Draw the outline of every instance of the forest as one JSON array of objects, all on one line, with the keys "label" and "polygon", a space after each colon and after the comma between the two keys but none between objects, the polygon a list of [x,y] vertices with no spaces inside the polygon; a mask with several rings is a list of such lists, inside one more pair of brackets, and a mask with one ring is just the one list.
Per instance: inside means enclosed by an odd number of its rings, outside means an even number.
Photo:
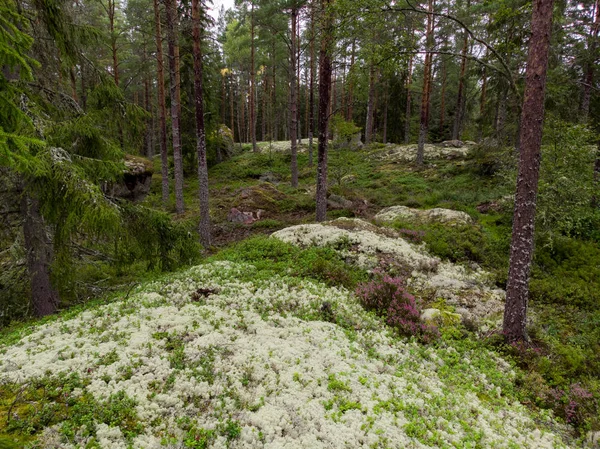
[{"label": "forest", "polygon": [[0,449],[407,448],[600,448],[600,0],[236,0],[230,4],[214,0],[0,0]]}]

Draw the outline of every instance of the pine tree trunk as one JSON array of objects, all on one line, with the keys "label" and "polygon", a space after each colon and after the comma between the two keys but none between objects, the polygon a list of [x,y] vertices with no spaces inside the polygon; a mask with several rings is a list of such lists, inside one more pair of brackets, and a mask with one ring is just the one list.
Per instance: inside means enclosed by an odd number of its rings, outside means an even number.
[{"label": "pine tree trunk", "polygon": [[268,72],[265,70],[263,77],[263,84],[262,107],[261,132],[261,140],[266,142],[267,116],[268,98],[269,94],[268,90],[269,86],[269,81]]},{"label": "pine tree trunk", "polygon": [[328,133],[329,108],[331,85],[331,75],[332,71],[330,55],[332,18],[330,10],[328,11],[329,0],[321,0],[321,6],[324,14],[326,15],[322,32],[319,59],[319,97],[318,120],[318,154],[316,204],[316,221],[323,221],[326,219],[327,207],[327,161]]},{"label": "pine tree trunk", "polygon": [[446,59],[442,57],[442,79],[441,94],[440,115],[440,119],[439,128],[440,136],[444,141],[445,132],[444,134],[445,116],[445,111],[446,107],[445,102],[446,92],[447,78]]},{"label": "pine tree trunk", "polygon": [[365,129],[365,144],[370,144],[372,139],[374,112],[375,83],[375,66],[373,61],[371,61],[371,65],[369,73],[369,89],[368,94],[367,113]]},{"label": "pine tree trunk", "polygon": [[[383,144],[387,144],[387,133],[388,117],[388,113],[389,95],[386,93],[385,96],[384,104],[383,117],[383,133],[382,140]],[[386,91],[387,92],[388,89],[386,84]]]},{"label": "pine tree trunk", "polygon": [[355,37],[352,42],[351,57],[350,66],[348,76],[350,79],[348,85],[348,105],[347,120],[352,122],[353,118],[353,91],[354,85],[352,75],[352,71],[355,63],[356,41]]},{"label": "pine tree trunk", "polygon": [[496,121],[495,132],[502,144],[504,144],[506,133],[507,104],[508,98],[508,87],[501,87],[499,94],[498,105],[497,103]]},{"label": "pine tree trunk", "polygon": [[300,20],[297,20],[297,26],[296,24],[297,34],[296,46],[297,50],[296,71],[296,90],[297,108],[296,112],[297,118],[297,137],[298,145],[302,144],[301,143],[301,110],[300,103],[301,105],[300,90],[300,57],[301,53],[300,28]]},{"label": "pine tree trunk", "polygon": [[166,117],[166,105],[164,85],[164,63],[162,47],[162,38],[160,13],[158,0],[154,0],[155,29],[156,35],[155,34],[157,52],[156,56],[157,60],[157,71],[158,97],[160,142],[161,164],[162,186],[162,196],[163,206],[168,205],[169,195],[169,178],[168,174],[169,166],[167,140]]},{"label": "pine tree trunk", "polygon": [[222,74],[221,93],[221,104],[220,102],[221,110],[221,117],[220,119],[222,124],[225,124],[226,122],[226,85],[225,81],[226,75],[225,73]]},{"label": "pine tree trunk", "polygon": [[406,91],[406,108],[405,112],[404,133],[404,143],[409,145],[410,139],[410,131],[412,110],[411,99],[412,101],[411,95],[412,74],[413,58],[412,54],[409,58],[408,74],[407,78]]},{"label": "pine tree trunk", "polygon": [[[232,74],[229,74],[229,85],[230,107],[230,122],[232,137],[233,142],[235,142],[235,108],[234,101],[235,95],[234,88],[234,84],[232,80]],[[238,133],[238,140],[239,138],[239,131]]]},{"label": "pine tree trunk", "polygon": [[86,82],[85,84],[86,76],[85,65],[81,64],[81,105],[84,112],[87,110],[87,101]]},{"label": "pine tree trunk", "polygon": [[204,118],[203,93],[203,76],[202,55],[200,29],[200,21],[199,0],[192,0],[193,42],[194,70],[194,91],[197,147],[199,190],[200,218],[199,229],[200,241],[205,248],[210,247],[211,239],[210,221],[209,208],[209,197],[208,170],[206,156],[206,144]]},{"label": "pine tree trunk", "polygon": [[595,68],[598,46],[598,37],[600,29],[600,0],[596,0],[594,7],[595,10],[593,23],[591,27],[588,48],[588,60],[586,65],[583,82],[582,91],[582,98],[580,106],[580,118],[583,123],[587,122],[588,120],[591,98],[592,87],[594,78],[594,68]]},{"label": "pine tree trunk", "polygon": [[250,99],[249,112],[250,130],[253,153],[258,151],[256,139],[256,130],[255,107],[255,103],[256,99],[255,94],[255,56],[254,33],[254,1],[251,0],[251,43],[250,41],[251,50],[250,83]]},{"label": "pine tree trunk", "polygon": [[113,75],[116,86],[119,86],[118,56],[117,50],[115,30],[114,24],[115,24],[115,0],[108,0],[108,10],[109,24],[111,40],[111,47],[113,70]]},{"label": "pine tree trunk", "polygon": [[171,107],[171,114],[174,164],[176,207],[176,212],[181,215],[184,211],[183,184],[183,166],[181,146],[180,127],[180,92],[178,62],[178,45],[176,0],[165,0],[167,33],[169,56],[169,64]]},{"label": "pine tree trunk", "polygon": [[431,83],[432,50],[433,46],[433,17],[431,13],[433,12],[433,0],[429,0],[428,7],[429,14],[427,16],[427,27],[426,40],[427,50],[424,65],[424,78],[422,94],[420,125],[417,154],[416,161],[418,165],[422,165],[424,161],[424,146],[428,131],[429,121],[429,114]]},{"label": "pine tree trunk", "polygon": [[311,7],[310,30],[310,69],[309,92],[309,128],[308,135],[309,143],[308,164],[311,168],[313,164],[313,145],[314,123],[314,84],[315,78],[314,74],[315,70],[315,62],[314,40],[316,39],[315,30],[314,3]]},{"label": "pine tree trunk", "polygon": [[532,32],[529,44],[523,105],[521,117],[520,155],[515,202],[506,302],[503,325],[504,336],[509,342],[520,341],[527,339],[526,329],[530,270],[534,247],[534,227],[540,163],[544,110],[544,103],[549,46],[552,24],[553,0],[534,0],[531,27]]},{"label": "pine tree trunk", "polygon": [[26,265],[30,279],[31,305],[36,316],[44,316],[52,314],[57,311],[59,300],[58,292],[52,285],[50,268],[53,257],[52,245],[40,209],[39,201],[23,193],[21,201],[21,213],[24,218],[23,225],[24,246],[26,251]]},{"label": "pine tree trunk", "polygon": [[487,85],[487,70],[484,66],[484,69],[482,79],[482,85],[480,101],[479,121],[478,132],[478,141],[481,141],[483,136],[484,121],[485,113],[485,108]]},{"label": "pine tree trunk", "polygon": [[71,67],[69,71],[71,84],[72,97],[73,99],[76,103],[78,102],[77,87],[76,76],[75,71],[73,67]]},{"label": "pine tree trunk", "polygon": [[[468,36],[468,32],[464,31],[463,45],[461,55],[461,64],[459,80],[459,86],[457,99],[456,112],[452,136],[452,140],[460,140],[461,135],[462,121],[464,115],[465,103],[465,77],[467,65]],[[467,0],[467,10],[470,6],[470,0]]]},{"label": "pine tree trunk", "polygon": [[290,116],[290,131],[289,129],[291,148],[291,184],[293,188],[297,188],[298,186],[297,142],[297,117],[296,74],[296,33],[297,11],[296,7],[293,7],[291,13],[291,34],[290,63],[290,108],[289,112]]}]

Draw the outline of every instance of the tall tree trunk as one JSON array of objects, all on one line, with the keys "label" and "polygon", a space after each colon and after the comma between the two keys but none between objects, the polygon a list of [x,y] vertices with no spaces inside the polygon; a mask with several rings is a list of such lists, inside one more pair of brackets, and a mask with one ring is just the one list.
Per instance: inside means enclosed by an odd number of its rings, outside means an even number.
[{"label": "tall tree trunk", "polygon": [[69,71],[71,84],[72,97],[75,102],[78,102],[77,88],[76,75],[74,67],[71,67]]},{"label": "tall tree trunk", "polygon": [[498,94],[499,95],[496,112],[495,130],[496,134],[502,143],[504,143],[506,132],[507,105],[508,97],[508,87],[502,85]]},{"label": "tall tree trunk", "polygon": [[[233,142],[235,142],[235,114],[234,97],[235,99],[234,84],[232,79],[233,75],[230,71],[229,75],[229,85],[230,107],[230,122]],[[239,138],[239,131],[238,133],[238,140]]]},{"label": "tall tree trunk", "polygon": [[36,316],[44,316],[52,314],[57,311],[59,300],[58,292],[52,285],[50,268],[53,257],[53,248],[40,209],[39,201],[29,195],[23,194],[21,201],[21,212],[24,218],[23,225],[24,246],[26,251],[26,260],[27,268],[30,279],[30,297],[33,310]]},{"label": "tall tree trunk", "polygon": [[440,137],[444,140],[445,135],[444,131],[445,119],[445,111],[446,107],[445,103],[447,80],[447,75],[446,60],[442,55],[442,80],[441,93],[440,116],[440,124],[439,122]]},{"label": "tall tree trunk", "polygon": [[167,140],[166,117],[166,105],[164,85],[164,64],[162,44],[161,20],[158,0],[154,0],[155,30],[155,35],[157,52],[156,56],[157,62],[158,105],[159,113],[160,149],[161,157],[162,193],[163,206],[168,205],[169,195],[169,179],[168,174],[169,166]]},{"label": "tall tree trunk", "polygon": [[434,7],[433,0],[429,0],[428,5],[427,25],[426,40],[427,51],[426,52],[424,66],[424,77],[422,95],[421,113],[417,155],[416,159],[417,165],[422,165],[424,161],[424,146],[428,131],[429,121],[429,110],[430,102],[431,80],[432,53],[433,45],[433,9]]},{"label": "tall tree trunk", "polygon": [[298,12],[296,7],[294,6],[291,11],[291,32],[290,65],[290,108],[289,112],[290,116],[290,131],[289,129],[291,148],[291,183],[292,187],[297,188],[298,184],[297,143],[297,112],[296,79],[296,25]]},{"label": "tall tree trunk", "polygon": [[544,103],[549,46],[552,24],[553,0],[534,0],[531,27],[532,33],[529,43],[524,98],[521,118],[520,155],[513,223],[507,291],[503,325],[504,336],[509,342],[526,340],[526,330],[528,297],[530,270],[534,247],[534,228],[540,163],[544,110]]},{"label": "tall tree trunk", "polygon": [[[150,116],[146,122],[146,127],[144,136],[145,142],[145,153],[147,157],[152,157],[153,155],[152,135],[153,131],[153,117],[150,99],[150,81],[146,72],[144,75],[143,84],[144,82],[144,109],[148,112]],[[148,55],[147,54],[146,44],[144,42],[143,49],[143,56],[144,64],[147,64]]]},{"label": "tall tree trunk", "polygon": [[225,81],[226,77],[226,72],[222,72],[221,94],[221,104],[220,102],[221,110],[221,115],[220,120],[222,124],[226,124],[226,83]]},{"label": "tall tree trunk", "polygon": [[297,38],[296,43],[297,50],[296,71],[296,91],[297,107],[296,111],[297,119],[297,137],[298,145],[302,144],[301,143],[301,110],[300,105],[301,101],[300,94],[300,61],[301,51],[300,28],[300,20],[297,20],[296,28],[297,32],[296,34]]},{"label": "tall tree trunk", "polygon": [[482,86],[480,100],[479,122],[478,131],[478,141],[482,141],[484,124],[485,112],[485,108],[487,85],[487,70],[484,66],[482,80]]},{"label": "tall tree trunk", "polygon": [[146,76],[144,79],[144,108],[150,115],[146,122],[145,139],[145,152],[146,156],[150,158],[153,157],[152,137],[152,113],[150,103],[150,82]]},{"label": "tall tree trunk", "polygon": [[268,72],[265,68],[263,76],[263,85],[262,104],[262,108],[261,131],[261,140],[264,141],[266,140],[267,115],[267,111],[269,91],[268,92],[269,85],[269,81]]},{"label": "tall tree trunk", "polygon": [[180,92],[178,62],[178,41],[176,0],[165,0],[167,35],[168,42],[170,86],[172,134],[175,180],[176,212],[180,214],[184,212],[183,184],[183,166],[180,133]]},{"label": "tall tree trunk", "polygon": [[406,87],[406,105],[404,127],[404,143],[407,144],[410,142],[410,132],[412,109],[411,105],[412,95],[411,89],[412,81],[413,57],[414,56],[410,55],[409,60],[407,80]]},{"label": "tall tree trunk", "polygon": [[321,0],[321,5],[325,18],[322,32],[319,56],[319,97],[318,120],[318,154],[316,202],[316,221],[323,221],[326,219],[327,207],[327,157],[328,135],[329,108],[331,85],[331,75],[332,71],[330,54],[331,50],[332,12],[328,10],[329,0]]},{"label": "tall tree trunk", "polygon": [[309,121],[309,95],[308,91],[309,81],[309,71],[307,65],[307,61],[305,61],[304,82],[304,89],[305,111],[304,124],[305,122],[304,131],[304,135],[308,138],[310,124]]},{"label": "tall tree trunk", "polygon": [[385,145],[387,142],[387,133],[388,117],[388,113],[389,95],[387,92],[389,88],[389,86],[386,82],[386,92],[384,95],[384,100],[383,121],[383,132],[382,141]]},{"label": "tall tree trunk", "polygon": [[87,101],[86,82],[85,84],[86,77],[85,64],[83,64],[79,67],[81,67],[81,105],[84,112],[87,110]]},{"label": "tall tree trunk", "polygon": [[369,88],[368,95],[367,112],[365,128],[365,144],[370,144],[372,139],[374,112],[375,85],[375,65],[373,60],[371,63],[369,74]]},{"label": "tall tree trunk", "polygon": [[[461,135],[462,121],[464,115],[465,105],[465,77],[467,65],[468,35],[467,31],[464,30],[463,45],[461,55],[461,64],[459,80],[459,86],[457,99],[456,112],[452,136],[452,140],[460,140]],[[467,11],[470,7],[470,0],[467,0]]]},{"label": "tall tree trunk", "polygon": [[308,134],[309,144],[308,165],[312,167],[313,163],[313,145],[314,123],[314,84],[315,78],[314,74],[315,70],[315,61],[314,40],[316,39],[315,30],[315,7],[313,3],[311,6],[310,29],[310,69],[309,92],[309,129]]},{"label": "tall tree trunk", "polygon": [[352,72],[354,67],[355,62],[356,42],[356,38],[354,38],[352,42],[351,57],[350,66],[348,74],[349,79],[348,86],[348,101],[347,99],[348,106],[348,110],[346,119],[349,121],[353,121],[353,95],[354,81],[352,76]]},{"label": "tall tree trunk", "polygon": [[251,44],[250,42],[251,50],[250,82],[250,99],[249,112],[250,130],[253,152],[257,152],[258,151],[256,139],[256,130],[255,107],[256,94],[255,91],[255,54],[254,35],[255,31],[254,16],[254,1],[251,0]]},{"label": "tall tree trunk", "polygon": [[115,4],[116,0],[108,0],[108,12],[109,24],[111,39],[111,47],[113,70],[113,74],[114,80],[116,85],[119,86],[118,56],[117,50],[115,28],[114,26],[115,22]]},{"label": "tall tree trunk", "polygon": [[238,126],[240,137],[240,142],[246,142],[246,135],[245,128],[246,130],[245,109],[245,93],[243,88],[240,84],[240,99],[238,121]]},{"label": "tall tree trunk", "polygon": [[200,29],[200,21],[199,0],[192,0],[193,42],[194,72],[194,91],[197,147],[199,190],[200,218],[199,229],[200,241],[205,248],[209,246],[211,242],[211,237],[209,207],[209,197],[208,170],[206,156],[206,147],[203,100],[203,76],[202,55]]},{"label": "tall tree trunk", "polygon": [[594,70],[597,58],[598,44],[598,39],[600,28],[600,0],[596,0],[594,7],[594,20],[590,30],[588,49],[588,59],[585,70],[582,89],[582,98],[580,106],[580,116],[583,123],[587,122],[589,113],[591,99],[591,95],[594,76]]}]

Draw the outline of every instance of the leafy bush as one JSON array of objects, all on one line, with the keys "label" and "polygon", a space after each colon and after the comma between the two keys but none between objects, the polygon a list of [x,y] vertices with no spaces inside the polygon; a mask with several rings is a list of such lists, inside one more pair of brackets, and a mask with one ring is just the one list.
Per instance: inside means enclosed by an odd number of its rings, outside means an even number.
[{"label": "leafy bush", "polygon": [[352,121],[346,121],[340,114],[336,114],[331,121],[331,126],[335,137],[333,142],[334,146],[342,148],[347,148],[351,142],[353,136],[360,132],[360,128],[355,125]]},{"label": "leafy bush", "polygon": [[406,284],[404,278],[391,276],[378,272],[375,280],[358,285],[356,292],[364,308],[386,318],[386,323],[399,331],[402,335],[414,336],[425,342],[431,341],[440,335],[436,326],[420,323],[420,306],[413,295],[406,290]]},{"label": "leafy bush", "polygon": [[530,295],[533,300],[545,303],[577,305],[589,309],[599,308],[600,302],[600,265],[596,262],[600,260],[600,246],[593,242],[586,242],[563,236],[555,236],[550,243],[538,240],[537,251],[535,252],[532,278],[530,286]]}]

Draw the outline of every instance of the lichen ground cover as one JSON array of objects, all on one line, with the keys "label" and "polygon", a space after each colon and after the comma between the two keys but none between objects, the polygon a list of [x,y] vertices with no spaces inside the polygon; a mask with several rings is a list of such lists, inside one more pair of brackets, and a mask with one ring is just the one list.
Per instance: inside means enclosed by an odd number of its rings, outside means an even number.
[{"label": "lichen ground cover", "polygon": [[[20,391],[24,397],[28,386],[45,384],[59,390],[53,397],[56,419],[37,431],[33,447],[46,448],[278,448],[477,448],[544,448],[567,447],[548,425],[558,428],[549,416],[533,415],[511,395],[511,381],[514,376],[511,366],[489,351],[441,342],[429,347],[396,336],[378,318],[365,312],[350,292],[299,278],[261,276],[253,266],[215,261],[137,288],[125,299],[32,327],[18,342],[1,346],[0,381],[4,390]],[[328,301],[333,312],[333,322],[324,321],[320,309]],[[10,416],[13,427],[27,416]]]}]

